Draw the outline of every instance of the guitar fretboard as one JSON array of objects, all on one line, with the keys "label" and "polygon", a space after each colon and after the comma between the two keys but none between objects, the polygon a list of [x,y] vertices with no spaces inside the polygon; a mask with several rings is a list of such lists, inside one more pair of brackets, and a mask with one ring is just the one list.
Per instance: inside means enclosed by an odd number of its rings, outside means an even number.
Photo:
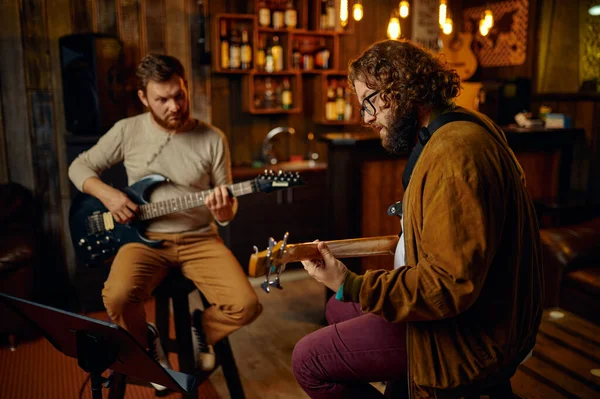
[{"label": "guitar fretboard", "polygon": [[[200,192],[188,194],[184,196],[158,202],[145,204],[139,207],[139,220],[147,220],[197,207],[204,206],[206,198],[215,190],[211,189]],[[231,193],[236,197],[256,192],[252,181],[253,180],[232,184],[227,186]]]}]

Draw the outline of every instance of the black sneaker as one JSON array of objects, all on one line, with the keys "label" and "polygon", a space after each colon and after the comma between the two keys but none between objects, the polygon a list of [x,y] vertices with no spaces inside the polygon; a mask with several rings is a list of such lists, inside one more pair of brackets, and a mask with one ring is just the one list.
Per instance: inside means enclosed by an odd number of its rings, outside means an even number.
[{"label": "black sneaker", "polygon": [[197,370],[210,371],[215,367],[215,356],[213,347],[207,344],[205,335],[201,325],[202,313],[201,309],[196,309],[192,315],[192,338],[194,350],[194,356]]},{"label": "black sneaker", "polygon": [[[148,353],[164,368],[170,369],[172,368],[167,356],[166,355],[160,341],[158,331],[155,326],[151,323],[147,323],[148,327],[148,340],[149,346]],[[151,385],[159,392],[167,390],[167,387],[151,382]]]}]

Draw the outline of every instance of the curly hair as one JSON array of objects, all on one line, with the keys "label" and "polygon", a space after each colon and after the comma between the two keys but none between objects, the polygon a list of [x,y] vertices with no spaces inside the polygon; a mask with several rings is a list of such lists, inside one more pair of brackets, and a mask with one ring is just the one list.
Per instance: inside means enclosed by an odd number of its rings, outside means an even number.
[{"label": "curly hair", "polygon": [[[353,87],[356,80],[363,81],[369,89],[380,90],[380,96],[384,108],[390,108],[393,115],[405,115],[414,110],[417,104],[428,109],[432,109],[449,105],[460,92],[460,79],[455,70],[448,69],[438,56],[408,40],[400,40],[386,40],[375,43],[365,50],[363,54],[349,63],[349,86]],[[402,105],[402,109],[397,108]]]},{"label": "curly hair", "polygon": [[183,66],[177,58],[171,56],[151,53],[145,56],[140,62],[137,67],[136,72],[138,83],[138,89],[146,93],[146,87],[150,80],[157,82],[164,82],[170,80],[175,75],[177,75],[185,81],[185,71]]}]

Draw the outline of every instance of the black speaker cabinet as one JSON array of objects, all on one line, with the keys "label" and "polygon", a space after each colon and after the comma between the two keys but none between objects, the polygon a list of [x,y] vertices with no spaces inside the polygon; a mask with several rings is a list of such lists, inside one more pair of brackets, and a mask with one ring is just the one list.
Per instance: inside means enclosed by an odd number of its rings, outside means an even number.
[{"label": "black speaker cabinet", "polygon": [[70,35],[61,37],[59,41],[63,86],[64,106],[67,129],[70,134],[78,135],[95,136],[103,134],[117,121],[127,116],[125,102],[126,97],[125,86],[126,78],[124,70],[123,44],[117,37],[101,34],[87,33]]}]

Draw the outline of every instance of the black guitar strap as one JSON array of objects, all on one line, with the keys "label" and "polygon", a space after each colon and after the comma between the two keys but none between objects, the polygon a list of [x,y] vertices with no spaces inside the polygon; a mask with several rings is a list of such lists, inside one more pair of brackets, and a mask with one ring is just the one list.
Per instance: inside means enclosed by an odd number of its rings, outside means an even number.
[{"label": "black guitar strap", "polygon": [[[489,127],[482,121],[478,118],[470,114],[458,112],[449,112],[440,115],[435,119],[426,127],[421,128],[418,135],[418,142],[415,146],[410,154],[405,168],[403,173],[402,182],[404,189],[406,190],[411,178],[413,170],[423,149],[434,133],[445,124],[457,121],[466,121],[478,124],[491,134],[492,133]],[[388,215],[402,217],[402,202],[398,202],[388,207]]]}]

